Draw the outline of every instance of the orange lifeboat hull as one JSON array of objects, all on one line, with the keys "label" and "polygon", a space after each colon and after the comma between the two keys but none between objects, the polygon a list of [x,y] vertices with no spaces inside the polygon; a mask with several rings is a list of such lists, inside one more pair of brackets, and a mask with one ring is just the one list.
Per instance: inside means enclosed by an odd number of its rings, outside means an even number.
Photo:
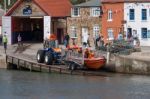
[{"label": "orange lifeboat hull", "polygon": [[107,60],[103,57],[98,57],[100,58],[94,58],[88,59],[90,58],[85,58],[84,61],[85,66],[89,69],[95,69],[95,70],[99,69],[105,65],[106,61]]}]

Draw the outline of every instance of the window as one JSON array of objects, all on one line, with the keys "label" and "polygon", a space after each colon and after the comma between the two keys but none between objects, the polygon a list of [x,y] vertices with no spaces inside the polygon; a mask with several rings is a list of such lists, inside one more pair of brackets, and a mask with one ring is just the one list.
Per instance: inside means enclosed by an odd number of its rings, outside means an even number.
[{"label": "window", "polygon": [[135,20],[135,13],[134,9],[129,9],[129,20]]},{"label": "window", "polygon": [[80,8],[73,8],[72,11],[72,16],[75,17],[81,16],[80,15]]},{"label": "window", "polygon": [[147,20],[147,9],[142,9],[142,20]]},{"label": "window", "polygon": [[72,26],[70,32],[70,37],[73,38],[77,38],[77,28],[74,26]]},{"label": "window", "polygon": [[108,34],[108,40],[113,40],[114,39],[113,30],[114,29],[110,28],[107,30]]},{"label": "window", "polygon": [[111,9],[110,11],[109,9],[108,14],[108,21],[112,21],[112,14],[113,14]]},{"label": "window", "polygon": [[147,28],[142,28],[141,30],[142,34],[142,38],[147,38]]},{"label": "window", "polygon": [[93,28],[93,37],[98,37],[98,36],[100,32],[100,27],[97,25],[96,24]]},{"label": "window", "polygon": [[96,17],[100,16],[100,8],[98,7],[94,7],[96,8],[91,8],[91,14],[89,15]]}]

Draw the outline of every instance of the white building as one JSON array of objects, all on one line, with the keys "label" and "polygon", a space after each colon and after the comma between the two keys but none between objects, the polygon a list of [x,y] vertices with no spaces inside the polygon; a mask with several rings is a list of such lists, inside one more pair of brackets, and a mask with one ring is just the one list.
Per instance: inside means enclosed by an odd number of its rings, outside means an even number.
[{"label": "white building", "polygon": [[4,14],[4,10],[0,9],[0,37],[2,34],[2,17]]},{"label": "white building", "polygon": [[136,32],[138,35],[138,37],[140,41],[140,46],[150,46],[150,1],[148,2],[144,2],[144,0],[141,2],[139,2],[135,0],[135,2],[125,2],[124,5],[124,22],[125,20],[124,26],[124,30],[126,33],[126,38],[130,38],[129,37],[134,35]]}]

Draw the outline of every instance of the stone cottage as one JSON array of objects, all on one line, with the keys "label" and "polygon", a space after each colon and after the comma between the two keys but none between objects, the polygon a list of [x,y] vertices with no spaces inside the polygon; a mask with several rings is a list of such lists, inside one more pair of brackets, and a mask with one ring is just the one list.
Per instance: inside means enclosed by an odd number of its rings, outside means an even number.
[{"label": "stone cottage", "polygon": [[82,41],[84,36],[88,35],[89,37],[90,46],[94,47],[94,41],[96,36],[99,35],[99,34],[101,30],[101,5],[100,0],[89,0],[91,1],[87,1],[87,2],[76,5],[73,6],[71,10],[71,17],[68,17],[67,20],[67,31],[70,36],[71,40],[70,38],[70,45],[73,45],[73,41],[76,45],[81,46],[82,46]]}]

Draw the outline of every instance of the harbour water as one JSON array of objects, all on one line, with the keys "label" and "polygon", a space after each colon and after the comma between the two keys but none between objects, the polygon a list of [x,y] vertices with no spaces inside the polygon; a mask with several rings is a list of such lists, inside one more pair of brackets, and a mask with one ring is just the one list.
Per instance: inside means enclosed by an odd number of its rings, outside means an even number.
[{"label": "harbour water", "polygon": [[116,74],[112,74],[105,76],[88,76],[70,75],[60,74],[50,73],[52,74],[46,73],[34,72],[20,71],[10,70],[0,69],[0,99],[149,99],[150,97],[150,77],[148,76],[130,75]]}]

